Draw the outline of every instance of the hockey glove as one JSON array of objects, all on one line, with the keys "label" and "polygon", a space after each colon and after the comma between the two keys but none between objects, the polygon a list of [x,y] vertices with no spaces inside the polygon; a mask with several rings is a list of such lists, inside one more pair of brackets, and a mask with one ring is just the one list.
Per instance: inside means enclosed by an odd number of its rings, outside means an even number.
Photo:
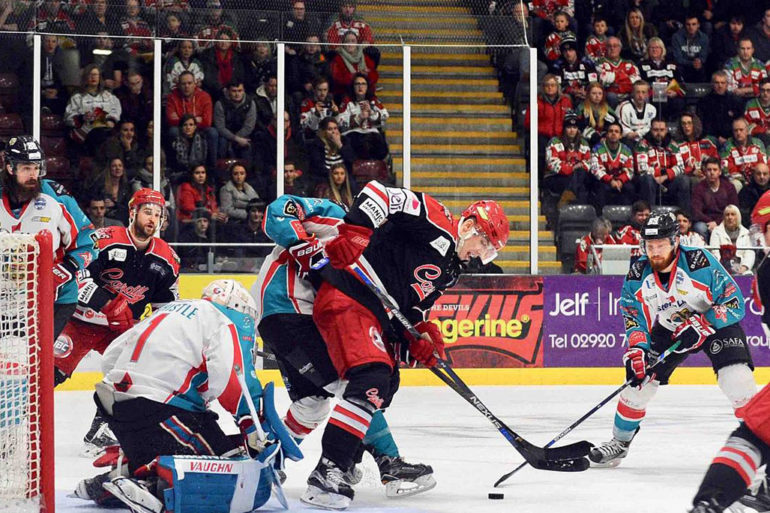
[{"label": "hockey glove", "polygon": [[339,226],[339,235],[335,238],[327,243],[325,248],[331,264],[334,268],[342,269],[354,263],[361,255],[368,245],[373,232],[371,229],[363,226],[353,225],[344,223]]},{"label": "hockey glove", "polygon": [[59,296],[64,285],[73,279],[78,267],[68,260],[65,260],[53,267],[53,276],[55,295],[56,300]]},{"label": "hockey glove", "polygon": [[300,276],[305,277],[312,269],[318,269],[318,265],[322,262],[325,257],[324,247],[322,242],[314,236],[307,240],[302,240],[291,246],[288,250],[293,259],[297,263]]},{"label": "hockey glove", "polygon": [[623,356],[623,362],[626,369],[626,377],[627,381],[630,381],[630,386],[636,387],[642,384],[646,376],[647,358],[647,350],[639,346],[632,346],[627,349]]},{"label": "hockey glove", "polygon": [[715,334],[715,329],[710,324],[703,314],[694,314],[677,327],[672,336],[673,341],[681,340],[680,346],[673,352],[680,353],[684,353],[697,350],[705,341],[709,336]]},{"label": "hockey glove", "polygon": [[133,315],[128,303],[124,297],[119,295],[104,306],[101,311],[107,318],[108,326],[110,330],[119,334],[123,333],[133,326]]},{"label": "hockey glove", "polygon": [[260,440],[258,432],[251,416],[249,415],[245,415],[238,420],[238,425],[244,441],[244,444],[249,453],[250,457],[255,458],[264,450],[266,446],[271,443],[266,440]]},{"label": "hockey glove", "polygon": [[443,360],[446,359],[443,337],[439,329],[435,323],[431,322],[420,322],[415,327],[422,336],[419,339],[411,341],[409,349],[410,354],[420,363],[429,368],[434,367],[438,361],[436,355]]}]

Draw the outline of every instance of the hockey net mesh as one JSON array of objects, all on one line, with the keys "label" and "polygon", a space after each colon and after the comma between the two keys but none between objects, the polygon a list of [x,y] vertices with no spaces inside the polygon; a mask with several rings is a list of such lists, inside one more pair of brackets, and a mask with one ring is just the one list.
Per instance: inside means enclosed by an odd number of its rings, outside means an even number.
[{"label": "hockey net mesh", "polygon": [[0,512],[16,512],[39,511],[41,478],[39,464],[41,456],[40,421],[51,422],[54,419],[42,419],[38,397],[39,335],[38,315],[39,301],[36,278],[38,271],[39,244],[33,235],[0,233]]}]

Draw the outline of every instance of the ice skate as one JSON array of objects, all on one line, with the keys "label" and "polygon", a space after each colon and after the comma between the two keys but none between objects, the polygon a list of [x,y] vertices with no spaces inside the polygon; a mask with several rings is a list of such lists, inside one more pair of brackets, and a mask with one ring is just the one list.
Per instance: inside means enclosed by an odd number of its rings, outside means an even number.
[{"label": "ice skate", "polygon": [[354,464],[349,470],[345,472],[344,477],[345,481],[351,485],[356,485],[360,483],[363,477],[364,473],[359,465]]},{"label": "ice skate", "polygon": [[691,509],[687,513],[721,513],[725,510],[713,499],[709,501],[701,501]]},{"label": "ice skate", "polygon": [[137,480],[126,477],[120,476],[104,483],[103,487],[131,509],[132,513],[160,513],[164,511],[163,503],[157,498],[141,483]]},{"label": "ice skate", "polygon": [[92,500],[98,505],[103,507],[112,508],[122,507],[123,503],[111,493],[102,487],[103,484],[111,480],[111,472],[108,472],[89,478],[84,479],[79,482],[74,492],[69,496],[87,500]]},{"label": "ice skate", "polygon": [[727,509],[732,513],[770,513],[770,493],[768,493],[767,483],[765,474],[756,477],[754,483],[749,488],[746,493]]},{"label": "ice skate", "polygon": [[88,432],[83,438],[84,444],[81,450],[81,456],[91,458],[96,458],[103,454],[109,446],[118,445],[118,441],[106,422],[98,413],[93,419],[91,427]]},{"label": "ice skate", "polygon": [[613,438],[613,439],[598,446],[591,449],[589,453],[589,458],[593,467],[608,467],[613,468],[619,465],[622,459],[627,456],[629,447],[631,443],[630,441],[626,442]]},{"label": "ice skate", "polygon": [[423,464],[412,464],[408,463],[401,457],[393,458],[383,455],[375,458],[380,471],[380,475],[382,482],[386,487],[386,497],[405,497],[428,491],[436,486],[436,482],[433,476],[433,470],[431,466]]},{"label": "ice skate", "polygon": [[320,508],[332,510],[344,510],[349,506],[354,496],[354,490],[345,480],[345,472],[327,458],[322,458],[308,478],[308,488],[301,498],[303,503]]}]

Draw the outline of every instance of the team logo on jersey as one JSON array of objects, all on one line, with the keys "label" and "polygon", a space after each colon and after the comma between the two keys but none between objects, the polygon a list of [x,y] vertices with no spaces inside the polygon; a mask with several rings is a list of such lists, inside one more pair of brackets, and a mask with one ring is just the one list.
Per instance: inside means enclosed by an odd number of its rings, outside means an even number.
[{"label": "team logo on jersey", "polygon": [[416,268],[413,273],[417,283],[410,284],[411,286],[418,296],[420,301],[424,299],[435,290],[435,287],[433,281],[440,277],[442,272],[439,267],[431,264],[426,264]]},{"label": "team logo on jersey", "polygon": [[301,206],[297,205],[294,201],[289,201],[284,204],[284,208],[283,211],[286,216],[295,217],[301,221],[305,219],[305,213]]},{"label": "team logo on jersey", "polygon": [[630,317],[625,315],[623,316],[624,320],[625,329],[630,330],[634,328],[639,328],[640,326],[637,320],[632,317]]},{"label": "team logo on jersey", "polygon": [[369,329],[369,335],[375,347],[383,352],[387,353],[385,346],[380,333],[373,325]]},{"label": "team logo on jersey", "polygon": [[116,268],[110,268],[102,272],[100,276],[108,289],[117,294],[122,294],[126,299],[128,303],[133,304],[145,299],[145,294],[149,291],[149,287],[140,285],[130,286],[120,280],[124,275],[123,270]]},{"label": "team logo on jersey", "polygon": [[442,256],[446,256],[448,250],[450,246],[449,240],[443,236],[438,237],[429,244],[436,249]]},{"label": "team logo on jersey", "polygon": [[54,357],[62,359],[67,358],[72,352],[74,344],[71,338],[67,334],[61,333],[54,343]]},{"label": "team logo on jersey", "polygon": [[381,408],[384,401],[380,396],[378,388],[371,388],[366,391],[367,400],[371,403],[377,408]]},{"label": "team logo on jersey", "polygon": [[703,250],[698,249],[694,251],[689,251],[685,253],[689,268],[692,271],[696,271],[704,268],[709,266],[709,262]]},{"label": "team logo on jersey", "polygon": [[34,208],[37,210],[43,210],[46,206],[47,203],[45,198],[42,196],[38,196],[34,201]]},{"label": "team logo on jersey", "polygon": [[117,261],[122,262],[126,261],[127,255],[127,250],[120,248],[116,248],[108,250],[108,259]]}]

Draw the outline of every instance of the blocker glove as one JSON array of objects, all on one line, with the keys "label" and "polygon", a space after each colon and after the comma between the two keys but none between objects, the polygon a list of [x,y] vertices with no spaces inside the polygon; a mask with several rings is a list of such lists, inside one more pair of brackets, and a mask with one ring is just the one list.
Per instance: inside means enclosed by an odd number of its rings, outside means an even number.
[{"label": "blocker glove", "polygon": [[630,346],[623,355],[623,362],[626,369],[626,380],[630,382],[630,386],[636,387],[642,384],[646,376],[647,358],[647,350],[639,346]]},{"label": "blocker glove", "polygon": [[419,339],[411,340],[409,350],[411,356],[428,368],[434,367],[438,361],[435,355],[438,355],[443,361],[446,357],[444,349],[445,345],[442,334],[436,324],[432,322],[421,322],[414,326],[418,332],[422,335]]},{"label": "blocker glove", "polygon": [[298,270],[301,276],[306,276],[311,270],[316,269],[326,256],[323,243],[314,236],[309,239],[302,240],[288,248],[290,254],[297,264],[299,268]]},{"label": "blocker glove", "polygon": [[673,341],[681,340],[680,346],[673,352],[680,353],[684,353],[696,350],[702,345],[709,336],[715,333],[715,330],[703,314],[695,314],[688,318],[681,324],[677,327],[672,336]]},{"label": "blocker glove", "polygon": [[325,247],[326,253],[332,266],[339,269],[342,269],[354,263],[361,255],[368,245],[373,231],[367,227],[343,223],[338,227],[339,235],[327,243]]},{"label": "blocker glove", "polygon": [[122,295],[118,295],[103,307],[101,311],[107,318],[109,329],[114,332],[121,333],[125,332],[133,326],[133,315],[126,299]]}]

